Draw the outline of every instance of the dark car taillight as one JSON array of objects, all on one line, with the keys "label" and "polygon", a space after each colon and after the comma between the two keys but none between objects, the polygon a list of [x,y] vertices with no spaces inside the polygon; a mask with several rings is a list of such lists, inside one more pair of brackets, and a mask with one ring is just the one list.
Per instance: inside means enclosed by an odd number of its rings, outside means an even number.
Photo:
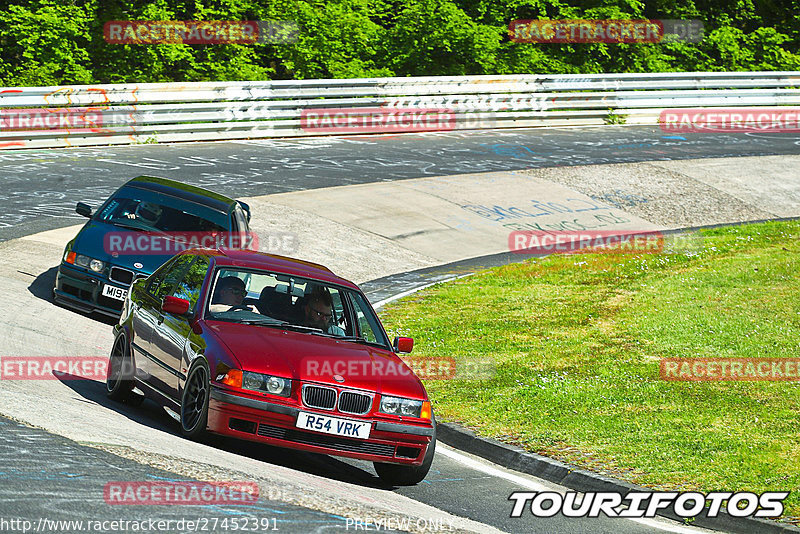
[{"label": "dark car taillight", "polygon": [[336,403],[336,390],[331,388],[309,385],[303,386],[303,403],[309,407],[324,409],[333,409]]}]

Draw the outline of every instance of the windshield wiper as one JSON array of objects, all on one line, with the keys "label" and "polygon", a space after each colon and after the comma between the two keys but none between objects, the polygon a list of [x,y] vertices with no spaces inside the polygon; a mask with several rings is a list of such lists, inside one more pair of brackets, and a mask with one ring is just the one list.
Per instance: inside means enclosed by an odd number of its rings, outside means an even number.
[{"label": "windshield wiper", "polygon": [[168,233],[164,231],[154,227],[147,227],[139,226],[131,224],[124,222],[128,219],[122,218],[116,218],[106,221],[116,226],[137,231],[144,232],[150,232],[157,233],[166,237],[170,237]]},{"label": "windshield wiper", "polygon": [[116,226],[117,226],[128,229],[139,231],[146,231],[145,229],[140,226],[137,226],[129,224],[122,222],[124,219],[120,219],[117,223],[115,218],[108,221],[108,222]]},{"label": "windshield wiper", "polygon": [[[349,341],[370,343],[363,338],[355,336],[347,336],[343,337],[328,333],[319,328],[300,325],[285,321],[281,321],[274,319],[239,319],[217,316],[213,319],[242,324],[265,326],[272,326],[327,337]],[[217,314],[222,314],[228,312],[217,312]]]},{"label": "windshield wiper", "polygon": [[222,312],[210,312],[210,316],[213,320],[236,323],[239,324],[258,325],[271,326],[281,326],[280,322],[274,319],[267,318],[261,319],[253,318],[249,319],[245,318],[238,318],[234,316],[227,315],[228,311]]},{"label": "windshield wiper", "polygon": [[367,344],[371,344],[373,343],[360,336],[342,336],[336,338],[341,340],[354,342]]},{"label": "windshield wiper", "polygon": [[319,328],[306,326],[288,322],[283,322],[279,325],[284,328],[291,329],[298,331],[335,339],[345,339],[344,337],[329,333]]},{"label": "windshield wiper", "polygon": [[286,321],[275,323],[275,324],[283,328],[292,329],[304,332],[327,335],[323,330],[315,327],[310,327],[293,323]]},{"label": "windshield wiper", "polygon": [[236,322],[244,324],[254,325],[277,326],[281,326],[281,322],[274,319],[242,319]]}]

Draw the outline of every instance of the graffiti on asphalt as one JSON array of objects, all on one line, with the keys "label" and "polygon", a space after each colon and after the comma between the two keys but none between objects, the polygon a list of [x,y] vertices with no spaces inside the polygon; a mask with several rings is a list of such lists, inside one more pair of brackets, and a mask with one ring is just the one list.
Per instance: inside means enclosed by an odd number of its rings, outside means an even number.
[{"label": "graffiti on asphalt", "polygon": [[499,222],[507,219],[532,218],[560,213],[576,213],[599,210],[607,210],[609,206],[597,203],[590,200],[578,198],[567,198],[562,202],[545,202],[533,199],[520,206],[504,206],[496,205],[490,206],[469,204],[460,206],[461,208],[494,222]]},{"label": "graffiti on asphalt", "polygon": [[615,225],[628,223],[632,220],[623,214],[618,214],[608,211],[609,212],[592,214],[588,217],[578,217],[551,222],[512,222],[503,224],[503,227],[513,230],[530,230],[546,232],[583,231]]}]

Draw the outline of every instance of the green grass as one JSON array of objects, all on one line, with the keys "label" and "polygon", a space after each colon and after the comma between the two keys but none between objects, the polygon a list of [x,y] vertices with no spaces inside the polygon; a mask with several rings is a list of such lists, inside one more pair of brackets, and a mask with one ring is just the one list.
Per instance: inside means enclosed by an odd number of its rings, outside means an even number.
[{"label": "green grass", "polygon": [[666,357],[800,357],[800,222],[793,220],[702,231],[702,248],[691,254],[585,254],[557,256],[497,268],[420,292],[389,306],[381,316],[391,334],[414,336],[416,358],[453,356],[464,367],[469,362],[492,362],[496,372],[491,379],[426,380],[438,419],[458,422],[481,433],[560,460],[654,488],[709,491],[794,491],[785,501],[785,518],[800,517],[800,382],[670,382],[659,379],[659,359]]}]

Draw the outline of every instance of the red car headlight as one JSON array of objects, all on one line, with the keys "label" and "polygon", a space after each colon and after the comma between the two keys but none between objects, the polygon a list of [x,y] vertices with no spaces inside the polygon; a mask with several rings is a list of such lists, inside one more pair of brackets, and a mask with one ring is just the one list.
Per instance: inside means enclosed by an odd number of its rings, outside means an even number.
[{"label": "red car headlight", "polygon": [[244,371],[243,374],[242,388],[255,391],[265,392],[274,395],[285,397],[291,396],[291,380],[285,378]]},{"label": "red car headlight", "polygon": [[422,401],[389,396],[382,396],[381,399],[379,411],[386,414],[409,417],[413,417],[431,419],[431,409],[429,401]]}]

